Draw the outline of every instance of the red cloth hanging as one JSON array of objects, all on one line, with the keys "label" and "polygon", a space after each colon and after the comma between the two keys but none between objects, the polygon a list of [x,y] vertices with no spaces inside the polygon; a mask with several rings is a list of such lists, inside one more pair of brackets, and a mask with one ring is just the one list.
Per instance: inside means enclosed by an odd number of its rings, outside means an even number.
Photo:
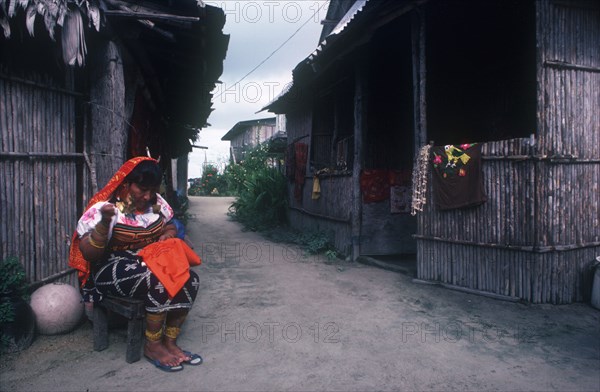
[{"label": "red cloth hanging", "polygon": [[371,169],[367,170],[363,170],[361,174],[360,181],[361,192],[363,196],[363,202],[368,203],[383,201],[389,198],[390,194],[390,174],[389,170],[381,169]]},{"label": "red cloth hanging", "polygon": [[308,150],[308,145],[305,143],[295,143],[295,181],[294,193],[295,197],[298,201],[302,201],[302,194],[303,186],[305,181],[306,169]]}]

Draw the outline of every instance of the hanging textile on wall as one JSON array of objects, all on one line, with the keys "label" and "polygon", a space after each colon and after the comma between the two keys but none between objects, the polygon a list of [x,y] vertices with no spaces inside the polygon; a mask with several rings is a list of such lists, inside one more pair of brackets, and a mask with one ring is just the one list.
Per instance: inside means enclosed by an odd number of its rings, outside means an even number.
[{"label": "hanging textile on wall", "polygon": [[305,179],[307,159],[308,149],[308,145],[305,143],[295,143],[294,154],[295,152],[295,180],[294,195],[297,201],[302,201],[302,194],[303,186]]},{"label": "hanging textile on wall", "polygon": [[481,160],[481,144],[463,144],[459,145],[434,146],[432,150],[432,164],[433,168],[432,179],[432,185],[435,203],[440,210],[477,206],[487,201],[484,190]]},{"label": "hanging textile on wall", "polygon": [[291,183],[295,180],[295,150],[294,152],[295,146],[295,142],[287,146],[285,158],[285,164],[286,176]]},{"label": "hanging textile on wall", "polygon": [[361,192],[363,196],[363,202],[366,203],[379,202],[388,199],[390,195],[390,178],[388,170],[380,169],[371,169],[367,170],[363,170],[361,174],[360,181]]},{"label": "hanging textile on wall", "polygon": [[364,203],[370,203],[379,202],[390,199],[391,213],[406,213],[410,212],[411,200],[411,178],[412,172],[408,169],[393,170],[383,169],[367,169],[361,173],[360,181],[361,191]]}]

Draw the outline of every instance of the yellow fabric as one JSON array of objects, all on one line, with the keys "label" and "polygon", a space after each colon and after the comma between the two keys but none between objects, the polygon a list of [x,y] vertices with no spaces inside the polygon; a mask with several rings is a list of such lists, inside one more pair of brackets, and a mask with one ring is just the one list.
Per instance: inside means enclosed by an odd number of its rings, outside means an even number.
[{"label": "yellow fabric", "polygon": [[321,191],[319,178],[315,176],[313,179],[312,199],[315,200],[320,198],[320,195]]}]

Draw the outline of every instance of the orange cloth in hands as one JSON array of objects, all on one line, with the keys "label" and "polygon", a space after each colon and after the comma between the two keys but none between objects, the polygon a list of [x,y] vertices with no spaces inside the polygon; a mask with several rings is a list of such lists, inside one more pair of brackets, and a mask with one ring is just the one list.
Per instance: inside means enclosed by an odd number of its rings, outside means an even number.
[{"label": "orange cloth in hands", "polygon": [[201,258],[183,241],[177,238],[172,238],[166,240],[153,243],[148,245],[141,250],[138,254],[163,285],[171,298],[179,292],[190,277],[189,270],[189,266],[201,265]]}]

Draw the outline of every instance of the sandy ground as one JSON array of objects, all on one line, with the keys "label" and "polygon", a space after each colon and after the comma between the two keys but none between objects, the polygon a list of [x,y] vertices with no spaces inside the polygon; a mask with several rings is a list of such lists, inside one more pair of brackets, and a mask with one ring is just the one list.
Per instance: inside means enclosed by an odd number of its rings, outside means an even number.
[{"label": "sandy ground", "polygon": [[600,312],[586,304],[560,306],[511,303],[413,282],[411,276],[361,264],[341,261],[331,263],[322,257],[305,256],[297,247],[272,243],[255,233],[241,231],[238,224],[229,220],[226,214],[231,198],[192,198],[188,231],[204,263],[195,269],[203,279],[200,294],[183,328],[180,345],[204,356],[205,364],[171,374],[160,371],[144,360],[131,364],[125,362],[125,329],[117,328],[111,331],[109,348],[101,352],[92,351],[92,327],[87,321],[70,334],[55,336],[38,336],[30,348],[19,353],[3,355],[0,365],[0,391],[319,391],[398,390],[421,391],[600,391]]}]

